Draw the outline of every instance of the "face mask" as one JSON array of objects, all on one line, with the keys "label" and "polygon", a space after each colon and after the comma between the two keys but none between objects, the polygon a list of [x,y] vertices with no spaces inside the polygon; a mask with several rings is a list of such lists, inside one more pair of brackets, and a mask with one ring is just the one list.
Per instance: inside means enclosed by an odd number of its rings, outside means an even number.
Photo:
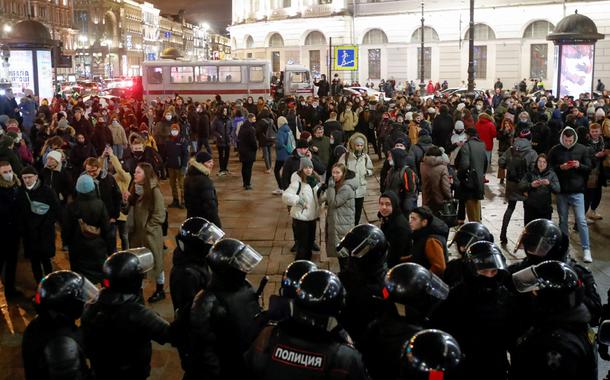
[{"label": "face mask", "polygon": [[394,161],[392,160],[388,160],[388,164],[391,166],[394,166]]},{"label": "face mask", "polygon": [[482,110],[482,105],[476,105],[476,108],[478,111]]},{"label": "face mask", "polygon": [[331,136],[329,140],[330,140],[330,144],[334,144],[334,137]]},{"label": "face mask", "polygon": [[203,110],[202,108],[197,108],[197,112],[201,113]]},{"label": "face mask", "polygon": [[520,121],[523,123],[527,123],[528,121],[528,119],[524,118],[520,118]]},{"label": "face mask", "polygon": [[167,121],[171,121],[172,119],[172,115],[166,115],[165,118]]},{"label": "face mask", "polygon": [[304,106],[306,105],[306,102],[301,102],[301,105]]},{"label": "face mask", "polygon": [[2,176],[3,180],[5,180],[7,182],[12,182],[14,173],[12,172],[8,173],[3,173]]},{"label": "face mask", "polygon": [[143,185],[135,184],[134,190],[137,195],[142,195],[144,191]]},{"label": "face mask", "polygon": [[28,190],[32,190],[36,184],[37,182],[36,180],[31,186],[27,185],[26,184],[26,189]]},{"label": "face mask", "polygon": [[112,123],[112,124],[116,126],[119,125],[118,121],[117,120],[113,120]]},{"label": "face mask", "polygon": [[170,132],[172,136],[177,136],[179,133],[179,131],[177,130],[173,130]]},{"label": "face mask", "polygon": [[314,103],[311,105],[315,108],[316,108],[320,105],[318,103]]},{"label": "face mask", "polygon": [[413,107],[409,104],[407,105],[406,106],[406,110],[409,110]]}]

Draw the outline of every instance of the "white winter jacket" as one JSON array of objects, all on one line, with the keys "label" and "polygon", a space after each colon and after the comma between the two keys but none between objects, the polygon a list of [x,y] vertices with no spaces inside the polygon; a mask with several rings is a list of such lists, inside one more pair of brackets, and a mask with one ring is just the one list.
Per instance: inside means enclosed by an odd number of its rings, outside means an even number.
[{"label": "white winter jacket", "polygon": [[302,181],[297,171],[291,175],[291,181],[289,187],[283,192],[282,197],[283,202],[288,206],[290,206],[290,216],[295,219],[303,221],[312,221],[319,218],[319,212],[320,208],[319,201],[317,194],[320,184],[316,185],[313,189],[308,183]]}]

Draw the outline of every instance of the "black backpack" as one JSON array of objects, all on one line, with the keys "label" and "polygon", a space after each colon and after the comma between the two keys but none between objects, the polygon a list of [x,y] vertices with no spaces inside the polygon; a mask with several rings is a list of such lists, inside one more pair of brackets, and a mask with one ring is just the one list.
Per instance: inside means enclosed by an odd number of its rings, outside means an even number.
[{"label": "black backpack", "polygon": [[527,163],[525,159],[525,152],[521,152],[517,151],[513,148],[511,148],[511,154],[510,159],[507,164],[507,180],[513,182],[519,182],[524,177],[527,172]]},{"label": "black backpack", "polygon": [[266,139],[271,142],[276,142],[278,130],[274,122],[266,117],[265,119],[263,119],[267,125],[266,127],[265,136]]}]

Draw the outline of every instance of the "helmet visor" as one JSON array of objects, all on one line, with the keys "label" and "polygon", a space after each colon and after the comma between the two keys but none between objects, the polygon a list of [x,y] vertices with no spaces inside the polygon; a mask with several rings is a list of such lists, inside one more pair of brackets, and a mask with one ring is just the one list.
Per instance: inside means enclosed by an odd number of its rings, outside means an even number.
[{"label": "helmet visor", "polygon": [[430,272],[430,279],[429,284],[426,291],[430,296],[437,300],[442,301],[447,299],[449,292],[449,286],[442,280],[434,274]]},{"label": "helmet visor", "polygon": [[540,289],[540,284],[534,267],[531,266],[515,273],[512,276],[513,283],[517,291],[521,293],[525,293]]},{"label": "helmet visor", "polygon": [[339,245],[341,247],[338,251],[340,257],[349,257],[349,256],[357,258],[363,258],[377,242],[375,238],[370,236],[365,239],[351,251],[347,247]]},{"label": "helmet visor", "polygon": [[130,249],[127,251],[133,254],[138,258],[139,263],[139,267],[140,273],[145,273],[153,269],[154,265],[154,257],[152,251],[147,248],[142,247]]},{"label": "helmet visor", "polygon": [[540,257],[545,257],[548,253],[553,247],[554,243],[553,239],[548,238],[534,235],[523,232],[516,247],[516,250],[523,248],[527,254],[528,254]]},{"label": "helmet visor", "polygon": [[83,281],[81,287],[81,293],[79,299],[85,303],[93,303],[97,300],[99,293],[98,288],[91,282],[87,278],[83,277]]},{"label": "helmet visor", "polygon": [[248,245],[244,245],[244,247],[235,254],[231,260],[230,265],[244,273],[248,273],[255,267],[259,264],[263,257],[254,249]]},{"label": "helmet visor", "polygon": [[214,224],[212,223],[211,222],[206,230],[202,230],[201,234],[202,240],[204,240],[207,244],[212,245],[214,244],[225,236],[225,235],[224,231]]},{"label": "helmet visor", "polygon": [[484,257],[472,255],[469,256],[470,261],[472,262],[476,271],[486,270],[490,269],[503,270],[507,270],[506,262],[504,258],[501,253],[494,252],[493,254]]}]

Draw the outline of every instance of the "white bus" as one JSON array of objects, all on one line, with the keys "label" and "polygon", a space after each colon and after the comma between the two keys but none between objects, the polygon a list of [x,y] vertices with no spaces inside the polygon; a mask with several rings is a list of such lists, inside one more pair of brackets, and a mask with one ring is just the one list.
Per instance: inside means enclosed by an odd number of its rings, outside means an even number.
[{"label": "white bus", "polygon": [[256,97],[261,96],[267,98],[270,94],[270,62],[261,60],[235,61],[199,61],[195,62],[172,60],[160,60],[143,62],[143,95],[145,100],[149,101],[158,97],[163,98],[177,94],[186,97],[190,97],[197,101],[205,100],[213,97],[218,93],[223,99],[232,101],[250,96]]}]

